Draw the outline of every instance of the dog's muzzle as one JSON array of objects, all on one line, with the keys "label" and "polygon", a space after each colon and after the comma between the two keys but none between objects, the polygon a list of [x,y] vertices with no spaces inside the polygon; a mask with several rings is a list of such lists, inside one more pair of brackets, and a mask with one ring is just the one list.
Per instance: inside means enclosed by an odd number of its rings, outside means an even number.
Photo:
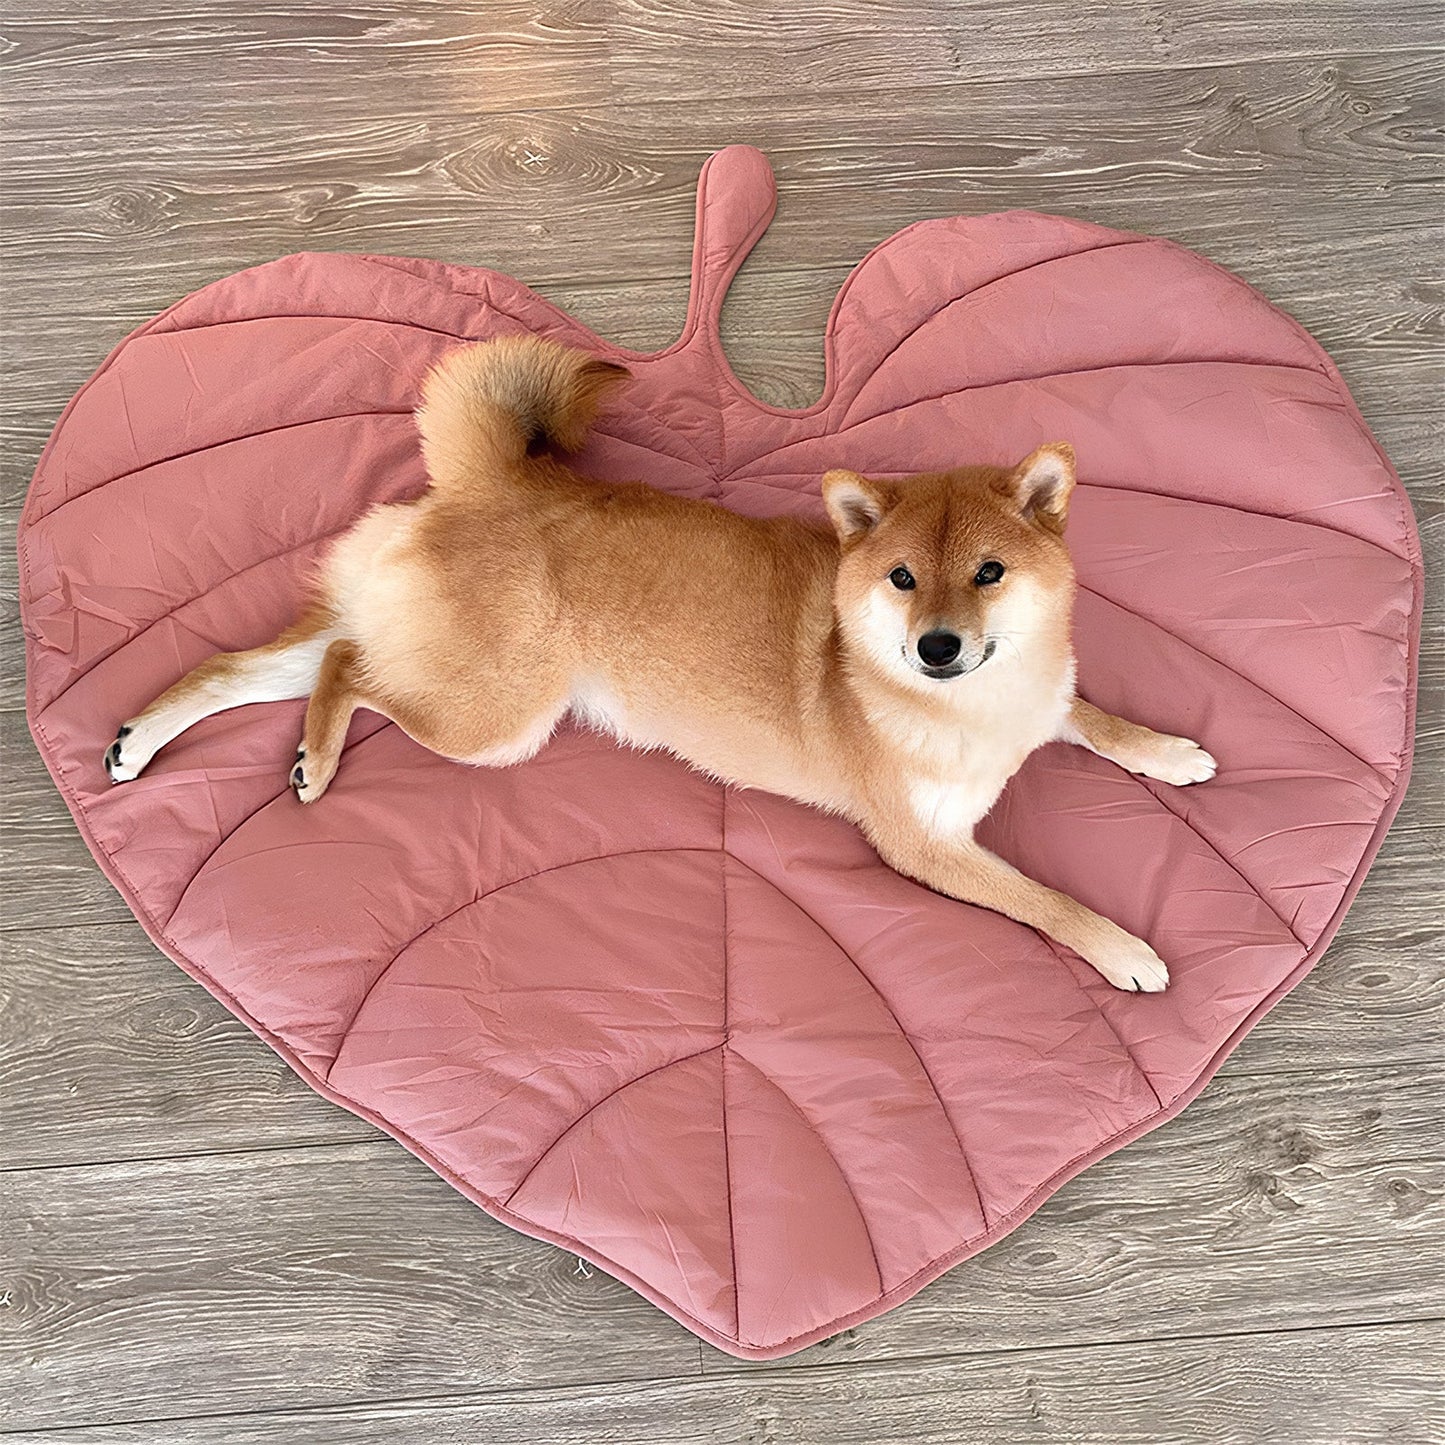
[{"label": "dog's muzzle", "polygon": [[[930,663],[925,658],[923,644],[937,634],[926,634],[920,641],[917,653],[905,647],[904,656],[909,665],[918,673],[933,680],[948,681],[967,675],[979,668],[995,654],[997,646],[996,640],[988,640],[979,655],[973,661],[951,660],[947,662]],[[938,656],[941,649],[935,649],[933,655]]]}]

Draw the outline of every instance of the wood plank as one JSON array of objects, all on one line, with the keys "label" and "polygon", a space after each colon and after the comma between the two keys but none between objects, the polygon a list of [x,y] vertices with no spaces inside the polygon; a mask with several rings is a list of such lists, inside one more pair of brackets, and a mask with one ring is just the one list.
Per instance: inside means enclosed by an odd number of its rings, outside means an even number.
[{"label": "wood plank", "polygon": [[[1379,347],[1378,390],[1351,376],[1371,416],[1411,404],[1398,390],[1410,369],[1431,371],[1422,384],[1439,386],[1438,202],[1427,182],[1440,166],[1426,131],[1439,112],[1441,57],[1421,54],[1247,64],[1141,81],[1129,127],[1101,124],[1117,100],[1113,81],[1063,77],[1041,97],[1002,80],[961,93],[882,92],[861,98],[841,130],[832,112],[768,113],[764,135],[738,111],[738,128],[773,148],[785,186],[781,215],[738,287],[734,313],[765,324],[741,329],[738,366],[753,381],[748,344],[789,297],[772,272],[822,263],[828,278],[808,301],[814,339],[840,276],[875,241],[922,215],[1025,205],[1173,235],[1239,270],[1338,347],[1368,339]],[[419,134],[375,124],[370,107],[327,113],[335,134],[319,135],[316,101],[306,89],[282,90],[277,103],[292,110],[271,119],[248,111],[247,124],[137,137],[126,86],[109,115],[73,92],[69,65],[63,96],[41,85],[14,101],[4,229],[13,290],[3,368],[21,408],[8,414],[1,462],[5,500],[18,500],[45,434],[64,401],[129,325],[225,272],[303,247],[409,251],[498,265],[575,301],[583,319],[631,344],[658,344],[678,329],[684,297],[672,287],[639,305],[632,287],[687,275],[696,165],[718,141],[718,127],[691,107],[667,115],[668,147],[657,146],[658,116],[600,116],[561,130],[544,175],[510,176],[508,154],[488,154],[472,118],[418,121]],[[767,398],[806,401],[821,382],[817,339],[796,354],[808,370],[808,381],[756,382]],[[351,200],[323,206],[304,182],[312,169],[332,175],[344,155]],[[1392,306],[1387,317],[1373,316],[1358,284],[1363,271]],[[97,324],[46,337],[45,320],[94,314]],[[996,119],[996,139],[981,146],[973,132],[980,106]],[[589,315],[579,274],[604,290],[603,311]],[[197,41],[205,73],[229,85],[210,48]],[[458,154],[473,168],[470,187],[455,184]],[[59,146],[55,127],[70,123],[85,133]],[[1037,136],[1066,137],[1078,130],[1078,144],[1043,144]],[[154,181],[136,181],[142,161],[160,168]],[[1398,356],[1418,336],[1413,369]],[[1383,197],[1391,246],[1380,248]],[[1311,306],[1322,274],[1334,285]]]},{"label": "wood plank", "polygon": [[193,0],[157,0],[142,14],[93,12],[72,17],[41,0],[14,0],[6,12],[12,84],[85,85],[98,71],[116,87],[145,83],[162,66],[190,95],[196,78],[223,86],[303,89],[320,110],[354,104],[362,81],[372,108],[390,111],[408,100],[440,111],[457,107],[459,73],[469,78],[465,101],[483,110],[521,105],[556,109],[606,98],[622,106],[657,100],[692,103],[728,98],[795,97],[803,86],[817,100],[855,99],[861,91],[894,85],[949,86],[997,77],[1058,79],[1078,70],[1107,75],[1253,59],[1418,47],[1437,15],[1423,0],[1395,0],[1387,7],[1316,5],[1262,11],[1249,0],[1175,0],[1166,8],[1084,0],[1064,11],[1050,0],[977,0],[966,7],[943,0],[870,0],[845,7],[808,0],[789,6],[786,25],[763,24],[743,0],[726,0],[706,10],[634,0],[586,0],[538,8],[515,0],[492,0],[484,10],[450,0],[383,0],[342,8],[323,0],[290,0],[285,6],[235,5],[197,25]]},{"label": "wood plank", "polygon": [[[1428,1442],[1445,1436],[1445,1408],[1436,1383],[1445,1364],[1440,1324],[1414,1322],[1371,1327],[1264,1333],[1241,1338],[1145,1342],[887,1365],[758,1372],[746,1377],[508,1392],[427,1402],[167,1421],[165,1445],[297,1445],[475,1445],[774,1445],[961,1445],[1162,1445],[1166,1442],[1247,1445],[1278,1441],[1298,1445],[1378,1445],[1379,1441]],[[156,1445],[154,1423],[65,1430],[65,1445]],[[54,1445],[54,1433],[13,1436],[17,1445]]]},{"label": "wood plank", "polygon": [[[140,9],[13,0],[5,12],[6,144],[0,157],[6,297],[0,320],[0,527],[12,530],[34,460],[59,409],[125,329],[208,279],[298,248],[413,252],[510,269],[625,345],[661,346],[682,324],[696,166],[716,146],[746,138],[771,151],[783,186],[779,219],[734,289],[723,324],[736,369],[767,401],[803,406],[821,387],[821,327],[840,278],[869,245],[921,216],[1025,206],[1171,235],[1233,268],[1306,323],[1334,354],[1421,512],[1431,583],[1416,782],[1384,852],[1329,955],[1180,1121],[1080,1178],[1019,1232],[886,1319],[778,1368],[745,1367],[707,1350],[708,1379],[697,1380],[700,1345],[620,1285],[486,1219],[387,1139],[317,1097],[149,944],[84,850],[14,711],[0,715],[0,1159],[24,1167],[0,1179],[0,1429],[36,1425],[33,1441],[557,1441],[1110,1441],[1289,1439],[1307,1445],[1442,1438],[1440,1326],[1362,1324],[1437,1312],[1442,1028],[1438,899],[1445,817],[1445,490],[1442,486],[1440,124],[1445,95],[1429,0],[1262,7],[1254,0],[796,0],[782,21],[738,0],[688,7],[671,0],[360,0],[150,0]],[[0,548],[0,710],[20,700],[13,554]]]},{"label": "wood plank", "polygon": [[250,1150],[382,1138],[371,1125],[320,1097],[222,1005],[156,949],[135,922],[0,934],[0,1032],[7,1042],[0,1058],[0,1169]]},{"label": "wood plank", "polygon": [[[484,1389],[694,1373],[697,1341],[614,1281],[574,1276],[570,1258],[492,1223],[392,1142],[0,1174],[0,1222],[14,1258],[0,1365],[14,1380],[13,1427],[291,1409]],[[1437,1247],[1445,1206],[1445,1147],[1432,1126],[1445,1102],[1445,1066],[1221,1080],[1176,1122],[1081,1175],[1018,1231],[896,1311],[794,1357],[793,1368],[864,1360],[1309,1327],[1415,1317],[1445,1286],[1445,1256]],[[705,1349],[708,1372],[754,1369]]]},{"label": "wood plank", "polygon": [[[1249,191],[1248,214],[1283,221],[1294,214],[1330,228],[1335,210],[1369,204],[1371,233],[1385,229],[1403,191],[1434,184],[1441,166],[1429,132],[1438,117],[1443,57],[1424,51],[1402,55],[1248,62],[1196,72],[1150,71],[1129,83],[1129,121],[1118,121],[1119,84],[1109,76],[1060,76],[1041,88],[1001,79],[960,88],[857,91],[845,117],[803,88],[762,108],[747,100],[704,106],[650,103],[569,111],[402,110],[377,123],[374,97],[347,78],[350,99],[319,107],[311,85],[257,87],[229,79],[207,59],[194,103],[136,122],[134,84],[119,80],[104,94],[86,89],[86,70],[66,74],[63,105],[41,92],[11,101],[4,258],[34,285],[105,256],[111,277],[145,278],[155,295],[170,295],[265,257],[299,249],[389,250],[491,264],[542,285],[685,273],[697,169],[710,150],[743,136],[767,151],[787,184],[778,218],[758,249],[762,264],[850,264],[880,239],[921,216],[1028,206],[1158,233],[1219,224],[1218,204]],[[220,89],[233,114],[228,121],[204,88]]]},{"label": "wood plank", "polygon": [[[1011,1236],[943,1277],[900,1309],[819,1344],[781,1364],[896,1358],[1132,1338],[1179,1337],[1405,1318],[1441,1295],[1445,1268],[1427,1222],[1445,1216],[1445,1143],[1429,1120],[1445,1097],[1445,1069],[1438,1064],[1253,1078],[1224,1074],[1177,1120],[1085,1171]],[[705,1350],[706,1372],[747,1371],[757,1366]]]},{"label": "wood plank", "polygon": [[[1443,236],[1432,198],[1411,192],[1411,203],[1393,216],[1390,246],[1383,251],[1363,208],[1351,208],[1355,228],[1323,236],[1303,222],[1285,231],[1262,217],[1209,238],[1210,250],[1312,330],[1335,359],[1377,428],[1399,410],[1434,417],[1445,372],[1445,287],[1430,280]],[[16,494],[26,483],[51,426],[67,400],[125,334],[177,298],[178,289],[149,297],[122,278],[106,284],[121,291],[97,309],[95,272],[88,264],[49,281],[43,291],[23,284],[11,292],[34,297],[3,318],[9,404],[0,440],[0,457]],[[723,312],[723,333],[732,366],[759,397],[773,405],[805,407],[817,399],[824,381],[823,336],[830,306],[852,267],[847,264],[765,270],[750,264],[734,284]],[[604,336],[635,350],[659,349],[676,339],[685,318],[687,276],[546,287],[547,297]],[[1435,461],[1435,452],[1401,458],[1401,466]]]},{"label": "wood plank", "polygon": [[697,1372],[698,1343],[638,1295],[598,1271],[580,1275],[574,1258],[493,1222],[390,1140],[83,1170],[48,1169],[0,1175],[0,1224],[11,1264],[4,1283],[10,1294],[0,1365],[9,1427],[253,1408],[261,1401],[308,1405],[504,1385],[655,1378]]},{"label": "wood plank", "polygon": [[22,711],[0,710],[0,932],[130,919],[129,909],[96,866],[35,749]]}]

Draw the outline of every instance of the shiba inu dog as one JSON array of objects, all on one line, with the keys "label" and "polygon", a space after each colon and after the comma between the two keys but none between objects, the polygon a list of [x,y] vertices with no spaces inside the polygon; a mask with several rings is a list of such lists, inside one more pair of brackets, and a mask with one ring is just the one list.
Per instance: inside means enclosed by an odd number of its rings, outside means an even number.
[{"label": "shiba inu dog", "polygon": [[437,753],[472,765],[509,766],[535,754],[567,713],[636,747],[661,747],[724,781],[787,795],[854,820],[889,865],[945,894],[994,909],[1071,947],[1117,988],[1158,992],[1168,984],[1167,967],[1146,943],[1068,897],[1028,878],[974,842],[973,830],[1030,751],[1051,740],[1068,739],[1132,771],[1179,786],[1210,779],[1216,763],[1199,745],[1109,716],[1076,697],[1071,632],[1075,578],[1063,536],[1075,474],[1072,448],[1046,444],[1011,468],[970,466],[893,482],[835,469],[821,479],[830,528],[790,518],[759,520],[647,487],[584,479],[542,448],[577,449],[606,394],[628,376],[624,368],[538,338],[509,338],[456,349],[428,377],[417,418],[431,486],[418,500],[376,507],[330,549],[308,609],[270,645],[209,659],[122,726],[104,761],[113,782],[133,780],[165,744],[208,714],[243,704],[310,696],[291,783],[303,804],[317,801],[334,778],[352,711],[371,708]]}]

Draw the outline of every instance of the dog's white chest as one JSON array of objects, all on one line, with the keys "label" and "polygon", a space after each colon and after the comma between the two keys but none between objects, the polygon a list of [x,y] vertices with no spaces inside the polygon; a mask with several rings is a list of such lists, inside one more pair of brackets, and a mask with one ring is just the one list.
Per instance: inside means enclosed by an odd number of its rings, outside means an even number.
[{"label": "dog's white chest", "polygon": [[916,774],[908,785],[909,802],[916,817],[929,834],[938,837],[966,837],[993,805],[1008,780],[1021,764],[1029,749],[991,747],[984,742],[970,749],[957,767],[942,776],[935,773]]},{"label": "dog's white chest", "polygon": [[949,838],[967,836],[992,804],[1003,784],[991,789],[981,786],[976,782],[943,782],[926,778],[917,778],[909,786],[909,801],[915,815],[926,831],[933,836]]},{"label": "dog's white chest", "polygon": [[[915,752],[919,766],[907,784],[908,801],[918,821],[935,838],[966,838],[990,809],[1008,781],[1035,748],[1058,734],[1059,718],[1066,705],[1064,688],[1055,694],[1031,701],[1032,705],[1003,709],[986,724],[965,725],[944,739],[935,737],[932,748]],[[1072,677],[1068,678],[1068,692],[1072,691]]]}]

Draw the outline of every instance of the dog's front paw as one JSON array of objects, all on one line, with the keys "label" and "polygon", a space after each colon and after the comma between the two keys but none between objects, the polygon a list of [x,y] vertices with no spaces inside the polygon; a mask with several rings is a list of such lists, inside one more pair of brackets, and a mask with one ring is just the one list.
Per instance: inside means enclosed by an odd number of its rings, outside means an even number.
[{"label": "dog's front paw", "polygon": [[1162,992],[1169,984],[1169,972],[1164,963],[1146,942],[1110,924],[1107,935],[1098,945],[1081,954],[1110,984],[1119,989],[1132,992]]},{"label": "dog's front paw", "polygon": [[1214,777],[1217,771],[1217,764],[1214,758],[1194,741],[1188,738],[1158,734],[1146,755],[1139,759],[1139,765],[1135,770],[1147,776],[1174,786],[1184,786],[1206,781]]}]

